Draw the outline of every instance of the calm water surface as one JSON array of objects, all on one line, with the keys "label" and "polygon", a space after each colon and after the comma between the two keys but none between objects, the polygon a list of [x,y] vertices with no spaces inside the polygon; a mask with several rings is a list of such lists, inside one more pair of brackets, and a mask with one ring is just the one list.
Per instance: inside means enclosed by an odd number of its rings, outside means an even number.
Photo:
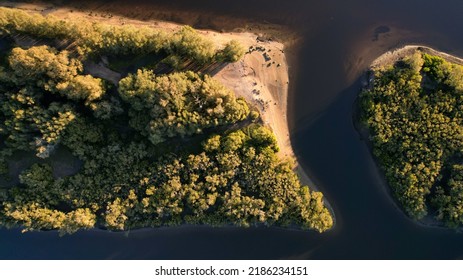
[{"label": "calm water surface", "polygon": [[312,0],[241,0],[227,1],[205,0],[200,1],[171,0],[166,1],[139,1],[139,5],[172,9],[201,15],[198,26],[206,26],[218,16],[233,16],[244,26],[248,20],[281,24],[298,31],[303,37],[302,47],[296,53],[298,63],[292,66],[293,88],[289,102],[291,136],[299,161],[333,205],[337,220],[336,228],[325,234],[269,228],[227,228],[191,227],[147,229],[123,233],[113,233],[101,231],[89,231],[59,238],[56,232],[49,232],[21,234],[19,230],[0,230],[0,258],[103,259],[125,258],[146,259],[233,259],[254,258],[273,259],[286,258],[321,259],[463,259],[463,234],[448,230],[422,227],[405,217],[392,201],[381,181],[366,146],[354,128],[352,120],[353,104],[361,86],[361,74],[375,57],[389,49],[410,43],[423,44],[463,57],[463,20],[463,0],[353,0],[349,1],[335,0],[316,1]]}]

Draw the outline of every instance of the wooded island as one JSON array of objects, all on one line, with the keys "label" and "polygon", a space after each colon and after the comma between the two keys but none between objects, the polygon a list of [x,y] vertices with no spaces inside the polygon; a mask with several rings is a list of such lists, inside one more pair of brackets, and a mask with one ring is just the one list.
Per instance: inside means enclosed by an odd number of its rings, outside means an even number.
[{"label": "wooded island", "polygon": [[374,67],[369,87],[360,95],[361,120],[367,127],[373,147],[373,152],[385,174],[386,179],[390,186],[395,197],[408,215],[419,220],[428,216],[433,217],[450,228],[459,227],[463,225],[463,88],[463,68],[459,59],[447,56],[455,62],[448,61],[431,49],[418,47],[414,52],[400,59]]}]

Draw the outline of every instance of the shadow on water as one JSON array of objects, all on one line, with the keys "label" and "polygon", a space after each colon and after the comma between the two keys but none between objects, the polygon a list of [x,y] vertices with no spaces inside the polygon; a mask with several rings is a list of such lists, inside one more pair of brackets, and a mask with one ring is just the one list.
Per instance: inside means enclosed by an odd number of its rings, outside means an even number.
[{"label": "shadow on water", "polygon": [[[249,21],[278,23],[296,29],[304,36],[304,41],[295,56],[298,64],[291,64],[293,91],[290,95],[288,115],[292,142],[300,163],[331,202],[338,220],[335,228],[325,234],[272,228],[217,228],[184,226],[177,228],[143,229],[126,233],[114,233],[96,230],[80,232],[61,238],[54,232],[19,234],[20,230],[0,230],[0,258],[103,259],[278,259],[282,258],[323,259],[457,259],[463,257],[463,235],[450,230],[423,227],[410,220],[396,207],[382,183],[366,144],[362,141],[352,122],[353,105],[361,86],[360,76],[373,59],[389,49],[409,43],[423,44],[457,55],[463,55],[463,23],[460,19],[463,9],[461,0],[449,0],[444,3],[431,0],[387,0],[317,1],[313,0],[221,1],[154,0],[150,1],[130,1],[133,8],[128,12],[134,17],[159,17],[185,22],[189,19],[198,25],[219,29],[232,26],[244,27]],[[121,10],[121,1],[93,1],[102,9],[109,7]],[[226,15],[237,20],[221,21]]]}]

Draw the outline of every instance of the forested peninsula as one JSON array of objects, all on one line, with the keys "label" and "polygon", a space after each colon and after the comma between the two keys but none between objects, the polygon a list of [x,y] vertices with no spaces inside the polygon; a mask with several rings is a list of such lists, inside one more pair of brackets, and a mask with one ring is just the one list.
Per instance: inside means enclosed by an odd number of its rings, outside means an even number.
[{"label": "forested peninsula", "polygon": [[[138,228],[189,224],[253,226],[260,225],[312,229],[322,232],[332,227],[333,219],[324,203],[322,194],[302,185],[294,169],[294,159],[279,154],[279,143],[271,128],[274,123],[265,115],[270,103],[262,101],[257,88],[251,93],[235,92],[212,76],[228,65],[236,67],[237,75],[218,75],[229,84],[240,84],[238,65],[243,64],[243,58],[257,49],[246,49],[238,40],[217,43],[214,39],[215,33],[205,37],[189,26],[166,29],[126,24],[118,25],[83,19],[71,20],[8,8],[0,8],[0,173],[0,224],[7,227],[21,227],[25,230],[57,230],[63,234],[96,227],[111,230],[126,230]],[[264,69],[281,66],[270,63]]]},{"label": "forested peninsula", "polygon": [[462,60],[425,47],[410,46],[385,55],[376,61],[369,74],[369,84],[360,95],[360,121],[368,130],[373,152],[395,197],[406,213],[412,218],[423,221],[427,224],[438,224],[453,228],[461,227],[463,223],[463,73]]}]

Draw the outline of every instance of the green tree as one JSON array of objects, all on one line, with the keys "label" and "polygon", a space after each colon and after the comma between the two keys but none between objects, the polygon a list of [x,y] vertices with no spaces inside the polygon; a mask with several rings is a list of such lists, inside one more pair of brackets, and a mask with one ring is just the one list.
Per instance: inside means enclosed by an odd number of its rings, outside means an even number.
[{"label": "green tree", "polygon": [[239,42],[235,40],[230,40],[225,46],[218,55],[220,59],[226,62],[236,62],[240,60],[244,55],[246,50],[244,48]]}]

